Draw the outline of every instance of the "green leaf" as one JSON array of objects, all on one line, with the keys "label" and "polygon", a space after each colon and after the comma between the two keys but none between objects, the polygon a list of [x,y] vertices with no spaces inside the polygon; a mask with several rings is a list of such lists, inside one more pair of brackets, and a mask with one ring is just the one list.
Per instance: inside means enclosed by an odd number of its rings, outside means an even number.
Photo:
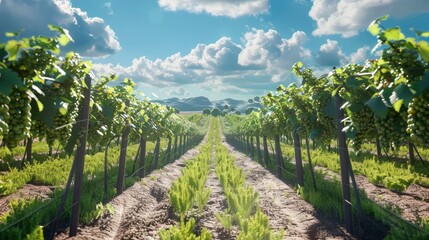
[{"label": "green leaf", "polygon": [[336,117],[336,109],[335,98],[331,98],[327,105],[323,108],[324,113],[329,116],[332,117]]},{"label": "green leaf", "polygon": [[64,102],[63,101],[60,105],[60,108],[58,109],[61,115],[63,115],[63,116],[67,114],[68,110],[68,104]]},{"label": "green leaf", "polygon": [[60,37],[58,38],[58,42],[63,46],[67,45],[70,41],[74,41],[72,37],[70,35],[68,30],[64,28],[49,24],[48,26],[50,30],[57,31],[59,34],[60,32]]},{"label": "green leaf", "polygon": [[392,103],[396,111],[397,104],[395,108],[395,105],[397,101],[401,101],[402,102],[400,106],[399,107],[403,104],[406,106],[410,103],[414,96],[414,95],[408,86],[402,83],[401,83],[394,89],[390,98],[390,102]]},{"label": "green leaf", "polygon": [[46,95],[48,96],[43,96],[39,99],[43,105],[44,106],[40,115],[41,121],[51,128],[54,126],[54,118],[56,113],[57,113],[56,100],[54,96],[52,95]]},{"label": "green leaf", "polygon": [[429,31],[424,32],[422,31],[416,30],[418,29],[411,28],[410,30],[415,32],[418,36],[427,37],[429,37]]},{"label": "green leaf", "polygon": [[18,87],[23,86],[22,80],[21,79],[18,74],[10,69],[6,68],[2,68],[4,69],[0,69],[0,83],[1,81],[0,88],[0,93],[7,96],[9,95],[14,87]]},{"label": "green leaf", "polygon": [[388,29],[383,32],[382,33],[387,40],[388,41],[396,41],[405,39],[405,36],[401,31],[399,27],[396,27]]},{"label": "green leaf", "polygon": [[351,88],[352,89],[358,89],[360,86],[361,85],[359,80],[355,77],[348,77],[346,80],[346,86]]},{"label": "green leaf", "polygon": [[377,116],[382,119],[383,119],[387,116],[388,110],[388,108],[383,101],[380,96],[376,96],[367,101],[366,104],[374,113]]},{"label": "green leaf", "polygon": [[20,43],[18,41],[14,40],[11,40],[6,43],[5,49],[8,53],[8,57],[9,61],[15,61],[17,58],[20,47]]},{"label": "green leaf", "polygon": [[425,71],[425,74],[420,81],[413,81],[415,82],[411,83],[411,87],[410,90],[414,92],[414,94],[418,95],[422,93],[427,89],[429,88],[429,71]]},{"label": "green leaf", "polygon": [[401,100],[397,100],[393,105],[394,108],[396,112],[400,112],[400,110],[404,102],[404,100],[400,99]]},{"label": "green leaf", "polygon": [[26,92],[29,97],[36,101],[39,111],[39,112],[43,111],[44,106],[43,104],[31,90],[27,90]]},{"label": "green leaf", "polygon": [[6,37],[14,37],[17,35],[15,33],[11,32],[7,32],[5,33]]},{"label": "green leaf", "polygon": [[312,129],[310,133],[310,139],[315,139],[320,136],[321,136],[322,132],[323,131],[319,128],[315,128],[317,129]]},{"label": "green leaf", "polygon": [[61,34],[59,38],[58,39],[59,44],[63,46],[65,46],[70,42],[70,38],[66,35],[65,34]]},{"label": "green leaf", "polygon": [[7,37],[16,37],[20,35],[23,30],[19,30],[21,31],[13,32],[6,32],[5,35]]},{"label": "green leaf", "polygon": [[374,21],[368,26],[367,30],[374,36],[377,36],[381,30],[381,28],[379,26],[378,22]]},{"label": "green leaf", "polygon": [[417,49],[420,54],[421,57],[424,61],[429,62],[429,46],[428,42],[424,41],[420,41],[417,46],[418,46]]}]

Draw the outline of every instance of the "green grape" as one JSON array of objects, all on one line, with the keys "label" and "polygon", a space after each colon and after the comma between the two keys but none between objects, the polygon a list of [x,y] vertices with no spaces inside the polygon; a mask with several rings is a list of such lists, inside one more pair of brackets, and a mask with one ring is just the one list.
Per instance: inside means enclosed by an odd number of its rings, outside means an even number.
[{"label": "green grape", "polygon": [[429,120],[429,91],[427,91],[422,95],[414,98],[409,105],[407,112],[408,113],[407,118],[407,133],[410,134],[411,141],[419,145],[427,147],[429,146],[429,131],[427,124]]},{"label": "green grape", "polygon": [[352,145],[355,150],[358,151],[361,149],[361,145],[368,139],[373,139],[374,137],[375,128],[374,123],[374,115],[372,111],[366,106],[365,107],[356,112],[351,112],[350,114],[350,118],[356,131],[356,135],[352,140]]},{"label": "green grape", "polygon": [[15,87],[10,94],[9,112],[10,116],[6,121],[8,126],[8,130],[4,136],[3,140],[8,148],[12,149],[18,146],[19,142],[23,140],[29,136],[31,125],[31,104],[30,106],[31,99],[26,92],[21,90]]},{"label": "green grape", "polygon": [[406,118],[406,111],[402,111],[400,114],[393,109],[391,107],[388,111],[387,117],[385,119],[381,119],[377,117],[375,119],[375,125],[378,131],[380,137],[380,141],[381,145],[385,148],[395,148],[399,147],[401,143],[405,141],[407,137],[406,130],[407,127],[406,122],[404,119],[404,115]]}]

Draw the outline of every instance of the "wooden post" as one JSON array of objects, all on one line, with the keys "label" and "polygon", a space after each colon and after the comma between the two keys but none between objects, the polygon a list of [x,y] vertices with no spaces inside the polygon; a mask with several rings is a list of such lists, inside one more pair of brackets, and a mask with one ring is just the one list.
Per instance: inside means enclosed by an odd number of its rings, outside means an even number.
[{"label": "wooden post", "polygon": [[170,137],[168,137],[168,143],[166,152],[165,163],[170,163],[171,153],[172,138]]},{"label": "wooden post", "polygon": [[177,159],[176,158],[177,152],[178,138],[176,134],[174,137],[173,155],[173,160]]},{"label": "wooden post", "polygon": [[143,138],[141,138],[140,143],[140,153],[139,170],[139,177],[142,178],[145,176],[146,166],[146,140]]},{"label": "wooden post", "polygon": [[71,219],[70,229],[69,236],[71,237],[76,236],[79,222],[80,206],[81,195],[83,179],[84,163],[86,151],[87,134],[88,130],[89,119],[90,101],[91,82],[92,78],[87,74],[85,78],[85,83],[87,87],[83,91],[83,100],[82,111],[80,117],[80,128],[83,132],[83,133],[80,139],[80,144],[76,150],[75,161],[75,165],[76,169],[75,171],[72,206]]},{"label": "wooden post", "polygon": [[338,147],[340,158],[341,180],[342,184],[343,200],[343,205],[345,226],[347,231],[351,233],[352,231],[352,212],[350,192],[349,169],[349,155],[346,142],[346,137],[345,132],[343,132],[344,125],[342,121],[344,117],[344,112],[341,108],[342,104],[342,100],[338,93],[335,95],[336,101],[337,125],[338,143]]},{"label": "wooden post", "polygon": [[265,166],[266,167],[268,168],[269,164],[269,154],[268,147],[267,138],[264,134],[263,139],[263,155]]},{"label": "wooden post", "polygon": [[33,163],[32,154],[32,148],[33,138],[31,137],[27,139],[26,148],[26,161],[31,164]]},{"label": "wooden post", "polygon": [[158,169],[159,167],[159,163],[160,147],[160,139],[159,137],[156,141],[156,144],[154,154],[155,154],[154,157],[154,170]]},{"label": "wooden post", "polygon": [[376,139],[376,145],[377,157],[380,158],[382,157],[382,153],[380,141],[378,137]]},{"label": "wooden post", "polygon": [[415,157],[414,152],[413,145],[411,141],[408,141],[408,154],[411,167],[412,166],[416,165],[415,164]]},{"label": "wooden post", "polygon": [[257,149],[256,147],[257,154],[257,158],[259,163],[263,162],[262,161],[262,157],[260,143],[260,136],[258,135],[256,135],[256,141]]},{"label": "wooden post", "polygon": [[275,155],[277,170],[277,175],[280,180],[282,176],[282,170],[281,168],[282,164],[281,162],[282,156],[280,144],[280,138],[278,134],[274,136],[275,146]]},{"label": "wooden post", "polygon": [[[117,191],[116,195],[118,195],[122,194],[124,186],[125,170],[126,154],[128,142],[128,137],[130,130],[129,123],[126,123],[123,130],[121,138],[120,152],[119,161],[118,173],[117,180],[117,186],[116,184]],[[129,106],[129,101],[126,101],[125,105],[127,110]]]},{"label": "wooden post", "polygon": [[295,155],[296,169],[296,174],[297,184],[301,185],[299,186],[304,186],[304,178],[302,161],[301,148],[301,144],[298,132],[299,131],[295,130],[293,132],[294,151]]},{"label": "wooden post", "polygon": [[317,191],[316,182],[315,178],[314,171],[312,164],[311,156],[310,151],[310,146],[309,139],[307,138],[304,140],[306,141],[306,145],[307,153],[309,164],[310,171],[312,178],[313,186],[316,191]]}]

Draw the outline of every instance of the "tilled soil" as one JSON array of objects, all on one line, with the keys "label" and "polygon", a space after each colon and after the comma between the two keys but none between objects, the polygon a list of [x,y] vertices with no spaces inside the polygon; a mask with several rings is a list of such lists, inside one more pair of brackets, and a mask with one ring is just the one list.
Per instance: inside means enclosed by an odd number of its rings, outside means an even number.
[{"label": "tilled soil", "polygon": [[[180,159],[151,174],[140,182],[125,191],[111,202],[116,211],[112,214],[108,215],[88,226],[80,226],[77,237],[69,238],[67,232],[59,234],[55,239],[159,239],[159,231],[164,228],[168,228],[178,224],[178,219],[173,213],[172,208],[167,196],[167,192],[173,181],[179,177],[186,161],[196,156],[199,152],[196,148],[189,151]],[[345,233],[343,229],[336,224],[319,217],[313,207],[298,196],[292,189],[261,166],[242,154],[234,150],[231,146],[226,145],[237,159],[237,163],[247,174],[247,184],[251,185],[259,194],[260,206],[270,219],[270,226],[276,230],[285,229],[284,239],[354,239]],[[213,239],[235,239],[238,233],[236,229],[229,232],[225,231],[215,217],[216,213],[223,211],[227,208],[226,201],[219,181],[215,173],[214,149],[212,153],[211,169],[206,184],[212,191],[206,207],[201,214],[193,214],[197,219],[196,231],[199,232],[204,226],[212,233]]]},{"label": "tilled soil", "polygon": [[50,198],[49,196],[51,195],[54,188],[50,186],[40,185],[29,184],[25,184],[22,188],[18,189],[18,191],[14,193],[0,198],[0,216],[2,216],[7,213],[10,212],[11,208],[10,207],[10,203],[19,199],[32,199],[36,198],[41,200],[45,200]]},{"label": "tilled soil", "polygon": [[[80,226],[77,236],[69,238],[67,231],[56,236],[55,239],[152,239],[159,239],[158,235],[160,230],[164,228],[168,228],[177,224],[178,220],[173,213],[171,205],[168,199],[167,192],[173,181],[177,179],[181,174],[181,170],[185,165],[185,161],[194,158],[199,152],[199,146],[190,150],[179,159],[173,163],[166,165],[163,169],[155,171],[150,174],[140,182],[137,183],[112,200],[111,203],[115,210],[113,214],[105,216],[101,219],[88,226]],[[207,141],[205,139],[200,145]]]},{"label": "tilled soil", "polygon": [[209,229],[212,234],[212,239],[233,239],[236,234],[237,236],[237,231],[232,230],[231,232],[227,232],[222,226],[216,218],[215,214],[226,210],[227,208],[226,199],[221,185],[219,180],[216,175],[215,170],[215,145],[212,151],[210,170],[206,183],[206,187],[211,189],[211,194],[206,206],[198,221],[197,226],[197,231],[201,231],[202,227]]},{"label": "tilled soil", "polygon": [[[407,220],[418,224],[417,217],[429,219],[429,193],[428,189],[414,184],[410,185],[405,193],[397,193],[381,186],[375,185],[369,181],[365,176],[359,175],[355,175],[356,181],[358,187],[366,193],[369,198],[378,204],[398,214]],[[340,179],[340,175],[324,167],[317,166],[315,169],[324,173],[326,179],[332,180],[333,178]]]},{"label": "tilled soil", "polygon": [[246,174],[246,182],[250,185],[258,192],[260,201],[260,206],[264,213],[268,216],[270,225],[273,229],[277,230],[284,229],[285,231],[284,239],[355,239],[344,231],[346,230],[337,224],[326,219],[321,218],[314,208],[298,196],[294,190],[259,164],[253,161],[245,155],[239,152],[235,151],[233,147],[225,142],[224,143],[232,153],[236,160],[237,165],[243,169]]}]

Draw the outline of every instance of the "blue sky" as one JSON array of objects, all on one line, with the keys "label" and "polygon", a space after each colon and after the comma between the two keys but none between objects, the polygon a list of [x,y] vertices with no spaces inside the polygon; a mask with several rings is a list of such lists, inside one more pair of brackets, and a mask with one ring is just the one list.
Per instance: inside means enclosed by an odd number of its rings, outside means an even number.
[{"label": "blue sky", "polygon": [[[370,52],[377,40],[364,30],[373,19],[386,14],[392,15],[383,25],[389,27],[398,25],[411,36],[408,29],[412,27],[425,31],[429,31],[429,0],[238,0],[233,1],[223,0],[62,0],[0,0],[0,32],[25,29],[23,35],[50,34],[46,26],[50,23],[68,28],[75,41],[66,48],[64,52],[72,50],[93,61],[95,73],[101,75],[113,72],[122,77],[131,77],[137,84],[138,90],[153,98],[206,96],[213,100],[227,98],[246,99],[272,91],[280,84],[286,85],[296,80],[289,70],[294,62],[301,61],[313,67],[319,75],[334,66],[338,66],[351,62],[362,63],[365,59],[377,57]],[[1,34],[0,42],[8,40]]]}]

